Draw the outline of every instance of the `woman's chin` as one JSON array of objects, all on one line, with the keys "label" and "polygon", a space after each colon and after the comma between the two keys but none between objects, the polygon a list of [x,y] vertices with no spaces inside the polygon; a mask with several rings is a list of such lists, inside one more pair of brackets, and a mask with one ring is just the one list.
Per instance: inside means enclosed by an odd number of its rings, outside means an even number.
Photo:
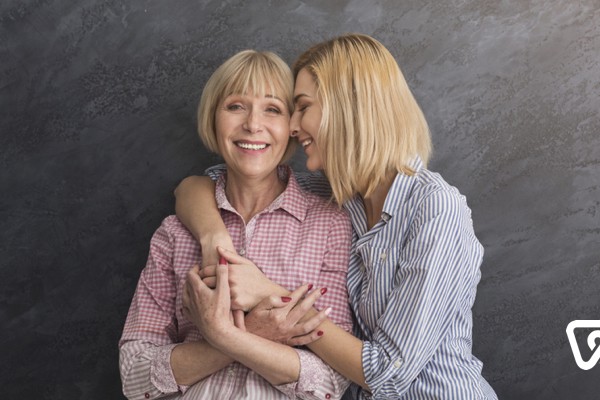
[{"label": "woman's chin", "polygon": [[323,169],[322,162],[321,164],[320,160],[314,160],[310,158],[308,158],[306,162],[306,167],[309,171],[314,172],[318,171]]}]

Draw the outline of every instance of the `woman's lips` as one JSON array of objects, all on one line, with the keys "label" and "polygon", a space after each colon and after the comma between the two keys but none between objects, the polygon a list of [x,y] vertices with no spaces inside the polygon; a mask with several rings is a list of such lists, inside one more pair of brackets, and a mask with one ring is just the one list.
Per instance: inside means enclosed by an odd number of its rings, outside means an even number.
[{"label": "woman's lips", "polygon": [[246,150],[252,150],[256,151],[265,149],[268,145],[269,144],[263,143],[252,143],[237,141],[239,142],[234,142],[236,146]]}]

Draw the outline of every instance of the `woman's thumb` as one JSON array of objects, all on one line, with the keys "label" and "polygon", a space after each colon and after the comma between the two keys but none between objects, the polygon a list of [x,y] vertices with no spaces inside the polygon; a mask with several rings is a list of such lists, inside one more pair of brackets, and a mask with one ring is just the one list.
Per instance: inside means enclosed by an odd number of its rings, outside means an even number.
[{"label": "woman's thumb", "polygon": [[[236,264],[240,264],[244,262],[246,260],[245,259],[234,252],[219,246],[217,246],[217,250],[220,256],[222,261],[223,257],[228,263]],[[218,263],[221,264],[221,261]]]}]

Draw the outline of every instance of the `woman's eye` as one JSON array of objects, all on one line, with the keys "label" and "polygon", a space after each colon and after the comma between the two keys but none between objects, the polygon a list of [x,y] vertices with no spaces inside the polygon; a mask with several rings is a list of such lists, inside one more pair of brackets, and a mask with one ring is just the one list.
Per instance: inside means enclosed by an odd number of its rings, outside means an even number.
[{"label": "woman's eye", "polygon": [[239,104],[230,104],[225,108],[230,111],[238,111],[243,109],[243,107]]},{"label": "woman's eye", "polygon": [[267,112],[275,114],[281,114],[281,110],[279,108],[275,107],[268,107],[267,110]]}]

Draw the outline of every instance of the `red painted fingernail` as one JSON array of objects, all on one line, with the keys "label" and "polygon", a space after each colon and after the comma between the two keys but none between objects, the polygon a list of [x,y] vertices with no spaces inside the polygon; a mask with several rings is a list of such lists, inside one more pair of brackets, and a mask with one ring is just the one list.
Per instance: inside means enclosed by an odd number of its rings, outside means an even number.
[{"label": "red painted fingernail", "polygon": [[286,296],[282,296],[281,298],[282,302],[289,302],[293,299],[290,297]]},{"label": "red painted fingernail", "polygon": [[227,261],[224,256],[220,256],[219,265],[228,265],[227,262]]},{"label": "red painted fingernail", "polygon": [[327,292],[327,288],[322,288],[320,292],[321,292],[322,295],[326,293]]},{"label": "red painted fingernail", "polygon": [[309,292],[313,287],[313,284],[309,284],[308,287]]},{"label": "red painted fingernail", "polygon": [[319,330],[317,333],[318,336],[321,336],[325,333],[323,331]]}]

